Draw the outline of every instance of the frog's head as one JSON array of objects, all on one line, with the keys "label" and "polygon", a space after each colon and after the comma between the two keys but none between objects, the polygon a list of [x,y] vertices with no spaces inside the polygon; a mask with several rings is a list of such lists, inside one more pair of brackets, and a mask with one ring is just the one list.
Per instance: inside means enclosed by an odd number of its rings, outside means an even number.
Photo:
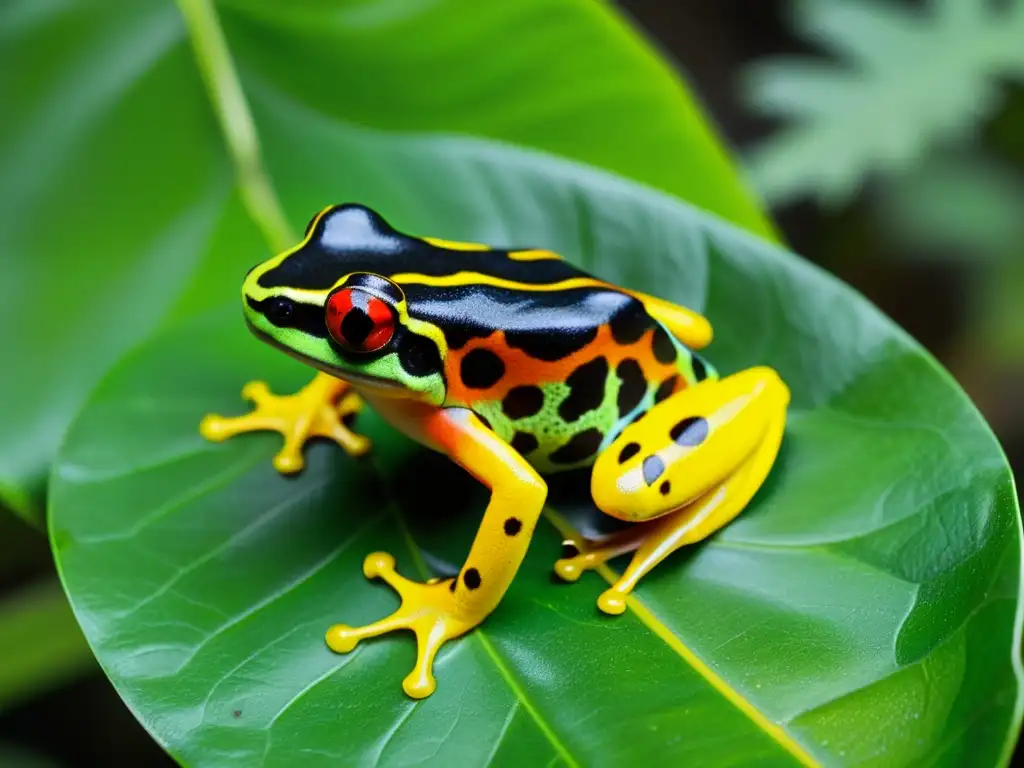
[{"label": "frog's head", "polygon": [[308,364],[384,396],[413,397],[440,404],[445,394],[442,372],[443,336],[438,327],[409,318],[404,291],[387,276],[407,271],[410,244],[416,241],[395,231],[374,211],[359,205],[344,205],[327,207],[311,221],[301,244],[253,268],[245,279],[242,290],[245,319],[257,336]]}]

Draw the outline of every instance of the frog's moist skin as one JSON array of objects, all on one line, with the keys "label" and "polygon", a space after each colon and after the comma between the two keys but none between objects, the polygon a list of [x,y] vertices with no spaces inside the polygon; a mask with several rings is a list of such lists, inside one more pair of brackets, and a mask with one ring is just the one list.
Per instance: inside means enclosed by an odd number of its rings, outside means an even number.
[{"label": "frog's moist skin", "polygon": [[695,351],[711,342],[712,329],[703,317],[684,308],[598,280],[543,249],[502,250],[399,233],[368,207],[330,206],[312,220],[300,245],[252,269],[241,290],[246,321],[257,336],[323,372],[296,396],[276,397],[257,381],[242,391],[257,406],[250,415],[232,418],[208,415],[200,429],[214,441],[251,430],[280,430],[286,443],[273,462],[282,473],[301,470],[303,442],[314,435],[331,438],[354,456],[369,450],[367,439],[350,431],[344,421],[366,401],[392,424],[426,446],[444,452],[492,490],[492,497],[466,561],[455,579],[419,584],[397,575],[391,555],[372,553],[363,564],[366,576],[384,578],[403,599],[394,615],[363,628],[335,625],[327,633],[328,646],[341,653],[352,649],[360,639],[400,629],[415,631],[419,651],[416,666],[402,684],[408,695],[420,698],[433,692],[432,660],[442,644],[479,624],[500,602],[524,556],[547,493],[542,475],[593,464],[591,489],[595,503],[605,513],[636,524],[601,542],[579,542],[554,570],[569,582],[616,555],[637,550],[622,578],[598,599],[601,610],[620,614],[638,580],[676,548],[708,536],[738,514],[761,485],[776,457],[784,427],[789,391],[771,368],[753,368],[722,379]]}]

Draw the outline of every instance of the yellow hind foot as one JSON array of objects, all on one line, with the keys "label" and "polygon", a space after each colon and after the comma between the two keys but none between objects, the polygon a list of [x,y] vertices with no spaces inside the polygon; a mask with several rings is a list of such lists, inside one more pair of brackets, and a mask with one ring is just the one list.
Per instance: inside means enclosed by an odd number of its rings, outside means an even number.
[{"label": "yellow hind foot", "polygon": [[[563,542],[563,557],[555,563],[554,570],[559,577],[568,582],[576,582],[584,571],[596,569],[618,556],[636,550],[651,533],[651,524],[642,524],[633,525],[608,537],[601,541],[594,542],[582,541],[578,544],[570,540]],[[632,587],[623,590],[618,583],[602,593],[597,602],[599,610],[610,615],[620,615],[626,610],[626,597]]]},{"label": "yellow hind foot", "polygon": [[608,561],[636,549],[650,532],[650,524],[634,524],[601,540],[592,541],[582,540],[578,542],[573,540],[565,540],[562,545],[562,557],[554,564],[554,571],[563,581],[575,583],[586,570],[595,570]]},{"label": "yellow hind foot", "polygon": [[[637,550],[651,534],[653,527],[649,524],[636,524],[601,541],[581,541],[578,545],[575,541],[567,540],[563,542],[563,557],[556,562],[554,568],[556,574],[565,581],[575,583],[586,570],[596,570],[613,558]],[[627,607],[626,600],[635,583],[628,583],[620,578],[615,584],[600,595],[597,602],[598,608],[607,615],[621,615]]]},{"label": "yellow hind foot", "polygon": [[260,381],[249,382],[242,390],[242,396],[256,406],[249,414],[237,417],[224,417],[214,414],[205,415],[200,425],[200,433],[208,440],[219,442],[241,433],[256,431],[277,431],[284,437],[284,445],[273,459],[273,465],[280,473],[291,474],[299,472],[304,466],[302,448],[309,439],[319,437],[330,439],[339,445],[351,456],[363,456],[370,448],[370,440],[350,430],[345,422],[361,411],[362,401],[347,383],[321,372],[305,387],[296,394],[280,396],[272,394],[265,383]]},{"label": "yellow hind foot", "polygon": [[432,580],[425,584],[408,580],[395,572],[395,559],[387,553],[378,552],[369,555],[364,561],[363,572],[368,579],[381,578],[397,592],[402,604],[392,615],[361,628],[338,624],[327,630],[325,640],[330,649],[338,653],[346,653],[354,649],[361,640],[399,630],[410,630],[415,634],[417,645],[417,658],[414,668],[403,681],[403,688],[407,695],[416,699],[425,698],[434,692],[436,684],[432,669],[436,654],[445,642],[463,634],[477,625],[484,617],[460,616],[452,587],[454,579]]}]

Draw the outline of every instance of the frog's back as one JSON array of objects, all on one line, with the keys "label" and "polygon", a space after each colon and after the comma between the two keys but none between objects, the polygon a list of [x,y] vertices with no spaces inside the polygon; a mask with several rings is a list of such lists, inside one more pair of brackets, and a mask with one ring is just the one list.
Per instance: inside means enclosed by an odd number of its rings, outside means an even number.
[{"label": "frog's back", "polygon": [[[443,330],[448,347],[444,362],[447,406],[469,406],[543,473],[589,465],[624,426],[673,392],[708,375],[706,366],[675,340],[648,313],[640,300],[554,257],[533,259],[530,271],[511,266],[510,252],[490,251],[485,254],[493,263],[462,272],[458,282],[450,278],[448,286],[404,283],[411,315]],[[513,271],[527,279],[512,279]]]}]

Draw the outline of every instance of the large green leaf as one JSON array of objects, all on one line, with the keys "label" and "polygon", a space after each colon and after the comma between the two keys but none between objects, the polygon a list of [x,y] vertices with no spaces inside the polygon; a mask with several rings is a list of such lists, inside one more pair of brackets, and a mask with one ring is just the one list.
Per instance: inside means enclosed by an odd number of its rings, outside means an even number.
[{"label": "large green leaf", "polygon": [[[1020,533],[1012,481],[998,444],[966,397],[923,351],[862,298],[812,266],[665,195],[555,158],[475,140],[384,135],[346,126],[267,87],[250,87],[270,163],[291,207],[337,190],[378,204],[398,227],[454,237],[552,247],[604,277],[705,310],[717,329],[710,356],[726,372],[757,363],[774,365],[794,390],[791,416],[781,460],[751,509],[712,541],[670,558],[641,585],[625,616],[600,616],[594,603],[605,584],[593,573],[574,585],[553,584],[549,576],[561,536],[543,524],[508,596],[482,628],[446,647],[438,659],[438,692],[419,703],[405,697],[399,684],[415,656],[410,637],[372,640],[347,657],[332,655],[321,634],[333,621],[364,622],[386,614],[397,604],[389,590],[363,581],[361,559],[376,548],[392,551],[405,574],[426,577],[429,563],[460,563],[485,499],[462,472],[414,447],[367,413],[359,425],[377,441],[373,458],[355,462],[331,446],[314,446],[302,477],[284,480],[269,465],[279,439],[257,434],[214,445],[199,438],[197,422],[205,411],[239,412],[238,386],[264,375],[279,392],[296,388],[310,372],[248,336],[234,307],[168,332],[124,362],[94,392],[63,444],[52,484],[51,537],[64,582],[91,645],[119,691],[156,738],[186,764],[505,765],[766,764],[991,765],[1006,763],[1021,717],[1018,649]],[[556,519],[587,511],[570,486],[555,498]]]},{"label": "large green leaf", "polygon": [[[242,212],[228,157],[194,65],[180,14],[171,0],[72,0],[60,3],[14,0],[0,6],[0,293],[0,323],[6,359],[18,364],[0,380],[0,501],[26,514],[38,509],[49,460],[73,412],[105,368],[169,316],[189,315],[237,292],[237,274],[267,254],[258,230]],[[513,3],[329,0],[225,2],[230,40],[239,53],[247,81],[275,117],[306,132],[337,119],[406,135],[456,132],[493,137],[562,153],[662,187],[763,233],[769,227],[733,173],[723,151],[676,77],[607,6],[587,0],[532,0]],[[267,197],[244,122],[238,129],[241,196],[276,247],[284,237],[281,224],[260,207]],[[361,190],[350,182],[367,174],[343,165],[328,187],[310,185],[293,207],[303,225],[311,209]],[[332,152],[326,145],[301,146],[273,142],[276,160],[302,185],[305,163],[291,160],[291,152]],[[183,0],[182,7],[201,25],[211,17],[206,1]],[[401,187],[401,175],[395,170],[380,187]]]}]

